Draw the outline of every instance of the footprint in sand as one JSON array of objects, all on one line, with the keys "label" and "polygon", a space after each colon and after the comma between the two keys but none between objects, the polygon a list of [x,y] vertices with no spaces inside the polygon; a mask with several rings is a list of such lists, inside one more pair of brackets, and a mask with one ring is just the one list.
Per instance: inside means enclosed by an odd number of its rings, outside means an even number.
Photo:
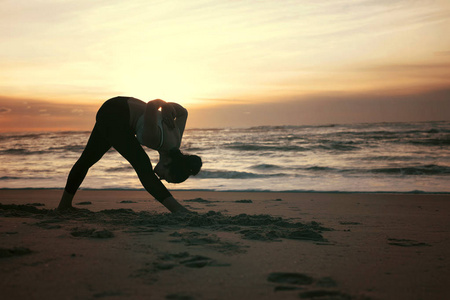
[{"label": "footprint in sand", "polygon": [[[210,267],[223,267],[230,266],[230,264],[224,263],[219,263],[211,258],[199,255],[192,255],[187,252],[181,252],[179,253],[165,253],[159,256],[157,261],[150,263],[145,264],[145,267],[137,270],[130,274],[130,277],[135,278],[142,278],[145,282],[149,284],[153,284],[158,281],[157,274],[162,271],[166,271],[180,266],[184,266],[190,268],[194,268],[199,269],[207,266]],[[179,299],[175,297],[169,299]]]},{"label": "footprint in sand", "polygon": [[245,247],[239,243],[234,243],[222,240],[214,234],[206,234],[193,231],[188,232],[172,232],[169,236],[177,238],[169,241],[175,243],[183,243],[187,246],[203,246],[211,248],[223,253],[235,254],[238,253],[246,253]]},{"label": "footprint in sand", "polygon": [[223,263],[219,263],[213,259],[205,256],[197,255],[191,255],[187,252],[183,252],[179,253],[167,253],[159,257],[160,262],[153,263],[157,269],[162,270],[172,269],[174,267],[178,265],[183,265],[187,267],[194,268],[202,268],[206,266],[230,266],[230,264]]},{"label": "footprint in sand", "polygon": [[58,223],[62,221],[63,220],[57,219],[48,219],[50,220],[45,220],[32,224],[39,227],[40,227],[44,229],[57,229],[61,228],[61,225],[54,223]]},{"label": "footprint in sand", "polygon": [[202,268],[208,265],[214,264],[213,263],[214,261],[210,258],[203,256],[197,255],[182,261],[179,263],[187,267],[194,268]]}]

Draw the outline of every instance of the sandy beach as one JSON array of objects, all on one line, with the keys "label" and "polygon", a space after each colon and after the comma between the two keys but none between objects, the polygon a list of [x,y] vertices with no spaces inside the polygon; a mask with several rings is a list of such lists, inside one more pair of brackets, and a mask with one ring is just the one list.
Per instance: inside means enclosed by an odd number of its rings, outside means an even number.
[{"label": "sandy beach", "polygon": [[61,214],[54,211],[60,199],[61,190],[0,190],[0,288],[3,299],[448,299],[450,282],[450,194],[281,193],[207,192],[203,191],[173,192],[175,197],[196,214],[186,216],[176,216],[167,213],[164,207],[143,191],[80,191],[73,202],[82,210],[75,213]]}]

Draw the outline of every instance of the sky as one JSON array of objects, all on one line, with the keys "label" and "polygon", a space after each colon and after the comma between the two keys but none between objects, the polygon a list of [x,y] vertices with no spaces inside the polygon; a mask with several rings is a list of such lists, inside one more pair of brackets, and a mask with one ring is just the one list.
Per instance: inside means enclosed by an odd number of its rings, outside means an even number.
[{"label": "sky", "polygon": [[188,128],[221,127],[240,127],[264,125],[299,125],[364,122],[404,122],[450,120],[450,0],[413,0],[245,1],[193,0],[189,1],[113,0],[0,0],[0,131],[89,130],[94,124],[96,111],[104,101],[118,95],[131,96],[147,101],[157,98],[180,103],[189,110]]}]

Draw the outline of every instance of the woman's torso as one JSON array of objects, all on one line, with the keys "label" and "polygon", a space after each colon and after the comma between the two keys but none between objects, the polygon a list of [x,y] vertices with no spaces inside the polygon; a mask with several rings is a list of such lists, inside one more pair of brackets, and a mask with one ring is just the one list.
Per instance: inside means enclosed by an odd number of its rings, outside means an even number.
[{"label": "woman's torso", "polygon": [[134,133],[136,133],[138,120],[144,115],[146,107],[146,103],[140,100],[135,98],[130,97],[127,99],[129,108],[130,116],[130,126]]},{"label": "woman's torso", "polygon": [[138,140],[141,144],[158,151],[167,151],[173,148],[179,148],[181,143],[180,137],[180,133],[178,128],[170,129],[162,120],[161,112],[158,112],[158,117],[157,124],[158,132],[151,133],[157,135],[160,142],[156,145],[146,145],[143,141],[143,133],[146,129],[144,126],[144,115],[146,108],[147,103],[135,98],[129,97],[128,99],[128,103],[130,114],[130,127],[135,134]]}]

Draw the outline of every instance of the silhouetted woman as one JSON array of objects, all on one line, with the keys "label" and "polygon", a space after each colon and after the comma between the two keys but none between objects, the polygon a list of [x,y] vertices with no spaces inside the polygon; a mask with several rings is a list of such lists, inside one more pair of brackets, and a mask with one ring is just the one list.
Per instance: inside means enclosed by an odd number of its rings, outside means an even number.
[{"label": "silhouetted woman", "polygon": [[[168,103],[159,99],[153,100],[146,103],[136,98],[120,96],[107,100],[97,112],[96,122],[84,151],[70,171],[62,198],[58,206],[58,210],[72,209],[72,199],[85,177],[90,167],[96,163],[112,146],[132,165],[145,189],[168,209],[172,212],[187,211],[183,206],[176,201],[160,180],[164,179],[171,183],[180,183],[184,181],[191,175],[195,175],[199,172],[202,165],[201,158],[195,155],[187,155],[180,152],[180,146],[188,115],[187,110],[177,103]],[[153,171],[150,160],[141,145],[144,145],[159,152],[160,160]]]}]

